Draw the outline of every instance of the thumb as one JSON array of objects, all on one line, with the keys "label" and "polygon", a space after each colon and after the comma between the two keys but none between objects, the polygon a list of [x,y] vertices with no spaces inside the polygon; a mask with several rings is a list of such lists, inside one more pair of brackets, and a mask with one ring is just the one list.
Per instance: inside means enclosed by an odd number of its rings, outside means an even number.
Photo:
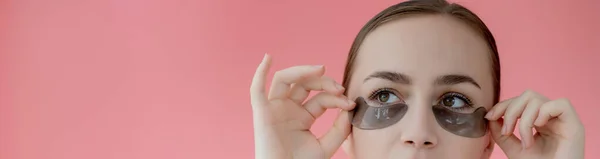
[{"label": "thumb", "polygon": [[329,158],[339,149],[339,148],[344,141],[348,136],[350,133],[351,129],[351,125],[349,119],[349,112],[345,110],[342,110],[338,115],[332,128],[323,136],[319,139],[319,142],[323,150],[326,154],[328,159]]},{"label": "thumb", "polygon": [[501,131],[502,131],[503,120],[501,117],[500,119],[493,121],[488,121],[490,122],[489,126],[491,133],[493,139],[509,158],[510,158],[520,152],[522,149],[521,141],[512,133],[509,135],[502,135]]}]

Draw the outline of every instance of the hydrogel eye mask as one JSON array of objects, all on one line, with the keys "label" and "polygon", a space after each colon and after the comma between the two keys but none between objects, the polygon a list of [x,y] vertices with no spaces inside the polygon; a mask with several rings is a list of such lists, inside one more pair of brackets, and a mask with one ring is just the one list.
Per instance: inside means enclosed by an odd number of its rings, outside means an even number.
[{"label": "hydrogel eye mask", "polygon": [[[360,97],[355,100],[356,106],[350,113],[349,117],[352,125],[357,128],[365,130],[369,130],[382,129],[393,125],[402,119],[408,110],[407,104],[401,103],[377,106],[371,106],[366,102],[364,98]],[[472,138],[476,138],[484,136],[487,130],[487,121],[484,117],[487,113],[486,109],[482,107],[478,108],[472,113],[462,113],[456,112],[442,106],[434,105],[436,106],[432,106],[432,110],[438,124],[447,131],[456,135]]]},{"label": "hydrogel eye mask", "polygon": [[364,98],[360,97],[355,100],[356,105],[354,110],[350,111],[350,120],[352,125],[360,129],[369,130],[380,129],[385,128],[392,125],[396,123],[404,116],[408,109],[407,105],[403,103],[394,104],[378,106],[371,106],[367,104]]},{"label": "hydrogel eye mask", "polygon": [[484,107],[480,107],[476,109],[473,113],[460,113],[448,109],[443,106],[436,105],[431,108],[439,125],[447,131],[456,135],[465,137],[474,138],[482,137],[486,134],[488,121],[484,118],[487,112]]}]

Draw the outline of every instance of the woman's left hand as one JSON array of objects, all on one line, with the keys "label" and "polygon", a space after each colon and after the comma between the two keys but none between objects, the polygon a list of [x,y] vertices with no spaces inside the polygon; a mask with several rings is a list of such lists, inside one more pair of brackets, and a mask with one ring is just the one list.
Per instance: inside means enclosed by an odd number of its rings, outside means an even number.
[{"label": "woman's left hand", "polygon": [[[542,95],[532,91],[526,91],[521,95],[501,102],[494,106],[485,117],[490,121],[490,129],[493,138],[509,159],[584,159],[584,149],[585,133],[583,125],[571,104],[567,99],[550,100]],[[521,139],[517,138],[513,133],[519,118],[521,119],[518,124]],[[533,134],[532,130],[534,127],[537,133]]]}]

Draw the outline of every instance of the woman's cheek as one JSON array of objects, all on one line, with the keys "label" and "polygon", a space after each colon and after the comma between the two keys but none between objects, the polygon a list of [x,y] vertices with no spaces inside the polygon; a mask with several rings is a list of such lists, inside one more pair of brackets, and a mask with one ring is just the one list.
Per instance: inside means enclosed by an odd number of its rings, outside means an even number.
[{"label": "woman's cheek", "polygon": [[393,140],[395,137],[389,135],[394,133],[386,133],[385,130],[387,129],[373,130],[366,130],[354,129],[352,133],[353,140],[354,146],[353,144],[354,152],[357,158],[387,158],[385,154],[389,154],[390,149],[394,148],[394,142]]},{"label": "woman's cheek", "polygon": [[479,138],[467,138],[447,133],[443,133],[440,137],[441,140],[438,148],[443,150],[446,154],[452,154],[452,156],[462,156],[461,158],[469,159],[474,158],[480,158],[488,147],[490,140],[489,134]]}]

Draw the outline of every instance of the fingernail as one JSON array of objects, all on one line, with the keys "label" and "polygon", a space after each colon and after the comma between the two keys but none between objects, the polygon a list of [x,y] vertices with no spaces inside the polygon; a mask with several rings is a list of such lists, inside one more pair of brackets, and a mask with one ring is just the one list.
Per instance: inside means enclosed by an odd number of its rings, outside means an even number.
[{"label": "fingernail", "polygon": [[323,67],[323,65],[313,65],[315,66],[311,66],[314,67],[315,69],[319,69]]},{"label": "fingernail", "polygon": [[490,119],[492,117],[493,111],[492,109],[491,111],[487,113],[485,117],[486,119]]},{"label": "fingernail", "polygon": [[266,60],[268,56],[268,55],[269,54],[265,53],[262,60],[263,62],[266,61]]},{"label": "fingernail", "polygon": [[341,85],[337,83],[335,84],[337,85],[335,85],[338,90],[344,90],[344,87]]},{"label": "fingernail", "polygon": [[501,132],[502,135],[506,135],[507,133],[507,126],[505,125],[503,125]]},{"label": "fingernail", "polygon": [[348,105],[352,105],[355,104],[354,101],[353,101],[349,99],[347,101]]}]

